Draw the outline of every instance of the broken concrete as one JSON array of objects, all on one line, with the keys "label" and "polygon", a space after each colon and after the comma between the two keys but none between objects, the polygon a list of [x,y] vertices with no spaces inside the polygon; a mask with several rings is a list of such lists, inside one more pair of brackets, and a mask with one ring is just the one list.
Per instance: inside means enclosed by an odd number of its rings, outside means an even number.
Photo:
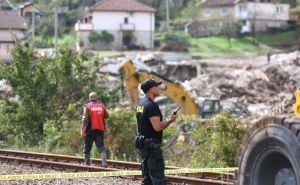
[{"label": "broken concrete", "polygon": [[205,96],[216,97],[220,99],[223,107],[244,116],[259,116],[270,112],[269,111],[273,107],[283,101],[293,102],[293,94],[296,89],[300,87],[300,67],[295,62],[299,57],[298,51],[290,53],[282,54],[274,54],[270,56],[250,56],[231,58],[220,58],[203,60],[175,61],[165,61],[160,57],[151,56],[143,57],[139,56],[140,59],[151,66],[152,70],[170,79],[181,82],[184,87],[195,99],[200,96]]},{"label": "broken concrete", "polygon": [[[220,98],[225,107],[238,108],[243,107],[243,113],[247,113],[249,115],[260,115],[264,112],[267,112],[274,105],[283,101],[287,101],[289,102],[293,101],[293,94],[296,89],[300,87],[300,67],[294,63],[298,56],[297,52],[292,53],[273,55],[270,61],[260,60],[263,57],[255,57],[251,63],[246,59],[242,63],[238,57],[237,61],[237,65],[234,65],[234,59],[230,59],[231,63],[230,64],[221,62],[219,67],[215,60],[213,67],[208,67],[202,71],[202,74],[191,80],[183,83],[183,84],[189,91],[198,96],[210,94]],[[248,65],[248,68],[241,68],[242,65]],[[249,67],[249,64],[250,64],[254,67]]]}]

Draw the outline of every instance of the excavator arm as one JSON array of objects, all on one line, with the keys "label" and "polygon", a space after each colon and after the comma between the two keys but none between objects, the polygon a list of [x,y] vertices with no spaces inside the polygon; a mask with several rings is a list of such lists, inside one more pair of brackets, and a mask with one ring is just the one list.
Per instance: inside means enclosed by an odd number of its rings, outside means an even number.
[{"label": "excavator arm", "polygon": [[[166,86],[166,90],[161,93],[165,95],[180,106],[181,106],[182,113],[189,115],[198,115],[198,107],[193,98],[184,89],[180,84],[170,80],[152,71],[149,67],[142,63],[136,61],[126,60],[121,65],[122,74],[124,83],[129,101],[131,106],[137,105],[139,97],[139,93],[138,88],[140,83],[145,80],[150,78],[163,81]],[[139,66],[139,71],[138,69],[134,66]]]},{"label": "excavator arm", "polygon": [[296,116],[300,116],[300,90],[296,90],[295,93],[296,101],[293,108],[294,108],[294,112]]}]

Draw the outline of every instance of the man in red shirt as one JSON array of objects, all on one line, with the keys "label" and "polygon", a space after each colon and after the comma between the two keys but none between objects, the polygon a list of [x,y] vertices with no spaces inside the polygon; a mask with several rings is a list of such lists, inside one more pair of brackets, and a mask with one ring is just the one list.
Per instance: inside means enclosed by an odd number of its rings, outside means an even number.
[{"label": "man in red shirt", "polygon": [[97,95],[94,91],[89,94],[89,101],[85,105],[84,107],[82,119],[81,134],[84,139],[84,161],[86,165],[90,165],[91,164],[90,157],[90,153],[92,146],[93,142],[95,142],[97,148],[102,157],[102,167],[107,167],[107,157],[106,150],[104,146],[104,139],[105,123],[104,119],[108,118],[109,116],[105,106],[101,103],[97,101]]}]

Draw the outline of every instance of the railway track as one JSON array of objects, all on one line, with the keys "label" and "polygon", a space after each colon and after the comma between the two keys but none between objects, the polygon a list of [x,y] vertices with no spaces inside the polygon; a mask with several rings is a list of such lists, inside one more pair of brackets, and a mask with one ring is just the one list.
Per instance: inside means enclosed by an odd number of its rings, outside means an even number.
[{"label": "railway track", "polygon": [[[83,165],[83,159],[82,157],[63,155],[50,154],[30,152],[21,151],[5,150],[0,150],[0,161],[7,162],[11,162],[21,164],[27,164],[32,166],[36,166],[42,168],[50,168],[62,171],[79,172],[92,172],[109,171],[132,170],[140,170],[140,163],[122,161],[108,160],[108,168],[100,167],[101,161],[100,159],[92,159],[92,164],[94,165],[89,166]],[[181,174],[177,176],[173,175],[167,175],[168,182],[177,184],[202,185],[233,185],[234,177],[233,173],[220,173],[204,172],[206,173]],[[180,169],[177,167],[166,166],[166,169]]]}]

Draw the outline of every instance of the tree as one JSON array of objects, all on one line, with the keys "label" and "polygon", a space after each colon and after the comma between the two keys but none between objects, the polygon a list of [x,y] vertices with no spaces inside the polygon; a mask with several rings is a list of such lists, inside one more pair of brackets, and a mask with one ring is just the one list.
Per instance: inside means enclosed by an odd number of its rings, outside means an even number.
[{"label": "tree", "polygon": [[33,143],[40,140],[43,133],[43,123],[47,117],[49,106],[48,102],[52,99],[57,87],[55,83],[50,79],[50,75],[46,72],[49,66],[45,66],[41,63],[31,63],[31,57],[32,51],[29,49],[23,49],[18,43],[13,52],[13,62],[9,65],[0,65],[1,78],[6,80],[8,84],[12,86],[14,95],[18,97],[19,101],[17,102],[6,102],[7,106],[11,107],[11,109],[4,109],[2,113],[9,115],[5,123],[9,123],[8,127],[13,127],[16,129],[13,130],[19,139]]},{"label": "tree", "polygon": [[31,49],[23,47],[18,43],[12,52],[13,60],[10,65],[4,64],[0,64],[0,77],[5,80],[13,88],[13,94],[17,97],[18,101],[10,101],[6,99],[2,100],[5,106],[0,107],[0,129],[6,132],[6,137],[13,136],[11,137],[23,145],[38,145],[48,133],[44,133],[44,125],[46,122],[51,123],[53,127],[63,129],[63,122],[76,122],[78,119],[78,114],[81,114],[84,99],[91,90],[96,91],[106,105],[108,101],[116,100],[117,93],[114,89],[110,90],[97,84],[99,78],[105,80],[105,77],[97,76],[98,63],[93,63],[88,67],[84,66],[88,59],[86,54],[77,54],[67,48],[61,48],[55,58],[43,57],[33,60]]},{"label": "tree", "polygon": [[228,44],[230,49],[232,45],[231,44],[231,38],[234,37],[235,31],[235,25],[233,21],[227,20],[229,21],[227,21],[223,24],[225,24],[223,27],[223,32],[227,38]]}]

